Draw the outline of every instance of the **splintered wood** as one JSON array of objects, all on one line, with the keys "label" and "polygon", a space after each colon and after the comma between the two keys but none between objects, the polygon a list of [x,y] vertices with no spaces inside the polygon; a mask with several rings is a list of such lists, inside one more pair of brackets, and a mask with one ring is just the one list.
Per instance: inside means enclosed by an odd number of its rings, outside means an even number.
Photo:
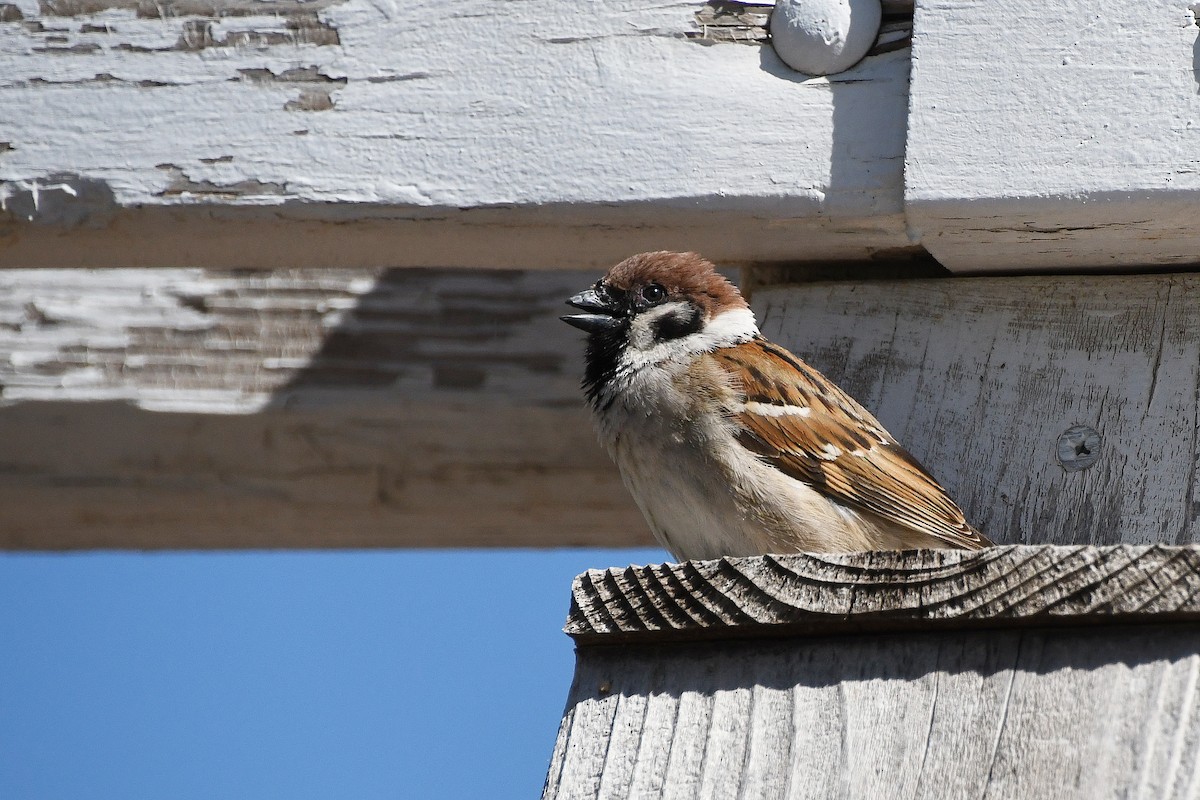
[{"label": "splintered wood", "polygon": [[1098,800],[1192,798],[1200,795],[1200,655],[1200,552],[1194,547],[1038,547],[1003,547],[989,553],[921,551],[819,557],[796,555],[613,570],[580,576],[568,628],[579,644],[577,669],[545,786],[545,798],[781,798],[815,800],[886,797]]}]

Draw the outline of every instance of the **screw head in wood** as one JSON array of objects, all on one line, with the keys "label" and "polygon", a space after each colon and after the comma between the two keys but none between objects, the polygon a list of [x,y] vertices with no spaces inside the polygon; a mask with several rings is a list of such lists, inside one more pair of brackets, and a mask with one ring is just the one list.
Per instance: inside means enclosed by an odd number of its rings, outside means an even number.
[{"label": "screw head in wood", "polygon": [[771,43],[779,57],[792,69],[811,75],[826,75],[847,70],[864,57],[877,38],[881,21],[881,0],[777,0],[770,18]]},{"label": "screw head in wood", "polygon": [[1069,428],[1060,435],[1057,442],[1057,459],[1064,470],[1069,472],[1080,471],[1091,467],[1099,460],[1102,438],[1099,432],[1087,425],[1077,425]]}]

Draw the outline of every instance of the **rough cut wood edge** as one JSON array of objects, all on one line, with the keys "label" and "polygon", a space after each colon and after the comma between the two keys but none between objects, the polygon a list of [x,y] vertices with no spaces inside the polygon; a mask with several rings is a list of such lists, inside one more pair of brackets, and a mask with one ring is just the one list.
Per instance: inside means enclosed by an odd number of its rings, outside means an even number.
[{"label": "rough cut wood edge", "polygon": [[805,633],[1131,622],[1152,618],[1156,622],[1200,619],[1200,546],[1058,546],[1002,546],[981,551],[932,550],[838,554],[802,554],[737,558],[587,571],[575,579],[566,632],[582,645],[644,640],[731,638]]}]

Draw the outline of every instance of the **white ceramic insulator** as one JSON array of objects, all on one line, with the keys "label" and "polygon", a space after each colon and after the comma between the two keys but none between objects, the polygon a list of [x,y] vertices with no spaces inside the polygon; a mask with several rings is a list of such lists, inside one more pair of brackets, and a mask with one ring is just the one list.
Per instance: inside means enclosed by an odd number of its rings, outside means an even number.
[{"label": "white ceramic insulator", "polygon": [[810,75],[826,75],[844,71],[862,59],[872,46],[878,34],[881,20],[881,0],[777,0],[770,21],[771,41],[778,55],[791,68]]}]

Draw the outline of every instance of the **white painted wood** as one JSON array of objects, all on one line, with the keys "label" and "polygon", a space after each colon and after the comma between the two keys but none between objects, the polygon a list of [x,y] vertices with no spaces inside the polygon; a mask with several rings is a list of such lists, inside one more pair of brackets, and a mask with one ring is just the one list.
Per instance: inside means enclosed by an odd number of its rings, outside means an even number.
[{"label": "white painted wood", "polygon": [[[758,290],[753,299],[765,336],[788,346],[855,396],[944,484],[972,522],[998,543],[1188,543],[1200,536],[1197,476],[1200,367],[1200,278],[1180,275],[983,278],[897,282],[809,284]],[[1058,462],[1059,436],[1081,424],[1101,434],[1100,458],[1089,468],[1070,472]]]},{"label": "white painted wood", "polygon": [[50,549],[112,547],[137,548],[649,545],[649,532],[595,438],[577,385],[582,368],[580,337],[557,320],[564,298],[594,280],[594,273],[408,270],[215,273],[203,270],[0,271],[0,547]]},{"label": "white painted wood", "polygon": [[1195,20],[1197,5],[1166,0],[1111,2],[1013,0],[999,5],[981,0],[918,0],[914,24],[911,116],[908,127],[905,204],[909,223],[925,248],[943,264],[956,272],[1200,264],[1200,231],[1195,224],[1200,195],[1200,31]]},{"label": "white painted wood", "polygon": [[902,171],[908,76],[907,51],[877,55],[834,79],[805,79],[785,67],[769,48],[709,39],[696,14],[713,10],[701,3],[610,0],[581,6],[571,0],[522,3],[343,0],[140,4],[130,0],[19,2],[3,4],[0,46],[0,266],[437,266],[602,267],[640,249],[699,249],[723,261],[795,259],[798,241],[808,258],[864,258],[911,245],[902,214]]},{"label": "white painted wood", "polygon": [[[1073,547],[1023,546],[977,552],[931,551],[749,558],[593,571],[576,580],[569,630],[578,642],[576,669],[543,798],[938,798],[985,797],[1006,800],[1192,799],[1200,789],[1200,706],[1199,552],[1196,547]],[[674,631],[643,623],[650,607],[663,615],[702,607],[719,609]],[[618,609],[606,631],[579,624]],[[620,602],[592,590],[606,582]]]},{"label": "white painted wood", "polygon": [[1200,105],[1195,7],[1162,0],[1104,5],[1017,0],[1005,6],[930,0],[919,6],[910,119],[906,35],[890,29],[898,3],[885,3],[885,34],[867,60],[830,80],[800,78],[762,44],[766,5],[609,0],[584,7],[566,0],[531,3],[378,3],[367,0],[171,2],[22,0],[0,6],[0,266],[220,267],[399,266],[602,267],[640,249],[697,249],[723,262],[876,259],[919,245],[959,272],[1196,264],[1200,247],[1193,211],[1200,186],[1197,152]]},{"label": "white painted wood", "polygon": [[528,403],[551,407],[583,404],[578,382],[582,369],[583,337],[557,320],[567,297],[595,281],[595,272],[558,272],[427,270],[298,270],[274,271],[128,270],[0,270],[0,401],[6,405],[28,401],[124,401],[154,412],[251,413],[267,407],[311,403],[323,392],[385,392],[387,397],[419,400],[488,395],[509,405]]}]

